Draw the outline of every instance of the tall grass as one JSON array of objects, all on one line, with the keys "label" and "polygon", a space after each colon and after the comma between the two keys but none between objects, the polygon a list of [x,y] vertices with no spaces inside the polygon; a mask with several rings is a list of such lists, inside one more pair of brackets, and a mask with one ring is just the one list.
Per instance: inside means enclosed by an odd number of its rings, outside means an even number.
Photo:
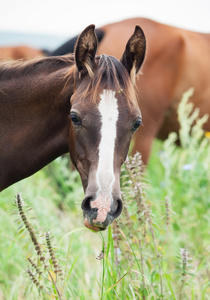
[{"label": "tall grass", "polygon": [[[70,175],[68,160],[59,158],[48,167],[31,177],[9,188],[1,194],[0,223],[1,228],[0,243],[1,247],[0,256],[0,299],[51,299],[53,294],[59,296],[54,285],[49,286],[47,282],[42,283],[47,292],[41,291],[33,281],[31,275],[26,272],[28,255],[34,251],[28,235],[24,236],[20,227],[18,236],[16,218],[12,215],[14,208],[11,204],[17,193],[21,192],[25,201],[32,209],[36,219],[30,221],[36,229],[37,239],[43,233],[50,231],[54,235],[53,244],[56,259],[59,263],[63,273],[63,287],[60,295],[60,299],[206,299],[210,299],[210,249],[209,245],[210,219],[210,142],[209,135],[202,130],[202,126],[207,117],[200,119],[188,100],[193,91],[189,91],[184,96],[178,111],[180,126],[179,134],[181,147],[175,146],[178,136],[172,132],[164,143],[156,141],[153,148],[153,152],[147,170],[143,174],[141,159],[139,154],[127,160],[123,167],[121,181],[123,193],[124,207],[122,214],[105,233],[96,234],[85,229],[83,225],[80,204],[83,194],[78,174],[73,170]],[[48,257],[52,277],[56,274],[53,264],[53,259],[47,249],[47,241],[41,243]],[[38,263],[36,253],[33,256],[33,262]],[[35,275],[33,267],[29,267]]]}]

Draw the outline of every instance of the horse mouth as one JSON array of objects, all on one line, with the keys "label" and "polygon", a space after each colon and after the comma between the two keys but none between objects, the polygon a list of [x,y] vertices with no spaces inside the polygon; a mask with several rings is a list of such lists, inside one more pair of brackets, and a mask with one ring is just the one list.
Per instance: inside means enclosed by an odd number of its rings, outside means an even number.
[{"label": "horse mouth", "polygon": [[106,227],[102,227],[90,224],[90,223],[87,218],[85,218],[84,223],[85,226],[89,229],[93,231],[97,232],[101,231],[106,230]]}]

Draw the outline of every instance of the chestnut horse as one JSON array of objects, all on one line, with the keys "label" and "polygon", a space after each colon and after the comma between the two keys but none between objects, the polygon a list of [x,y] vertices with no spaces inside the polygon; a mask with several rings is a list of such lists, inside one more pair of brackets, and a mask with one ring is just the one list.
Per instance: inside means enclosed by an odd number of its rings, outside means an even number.
[{"label": "chestnut horse", "polygon": [[96,231],[105,229],[122,212],[122,204],[120,186],[120,178],[121,166],[126,158],[132,136],[141,124],[141,114],[136,97],[134,85],[135,78],[144,60],[146,44],[144,34],[140,27],[136,26],[135,31],[128,41],[121,62],[111,56],[101,55],[96,57],[97,45],[97,38],[94,31],[94,25],[90,25],[82,32],[77,41],[74,55],[70,54],[66,56],[43,58],[26,62],[14,62],[9,65],[5,63],[0,66],[0,190],[34,173],[62,154],[69,152],[72,160],[81,177],[85,195],[82,205],[84,216],[84,222],[87,227]]},{"label": "chestnut horse", "polygon": [[45,55],[45,53],[41,50],[26,46],[14,46],[10,47],[0,47],[0,60],[7,60],[11,59],[15,60],[20,59],[26,60],[35,58],[39,56],[41,56],[40,57]]},{"label": "chestnut horse", "polygon": [[[100,37],[100,42],[98,50],[99,54],[105,53],[120,58],[123,52],[125,43],[131,34],[135,24],[139,24],[144,31],[147,42],[147,55],[142,69],[143,75],[137,79],[138,96],[138,100],[143,116],[143,125],[134,138],[133,154],[137,151],[142,153],[143,162],[147,163],[154,138],[165,139],[171,131],[179,132],[179,125],[177,119],[177,108],[184,92],[194,86],[194,94],[190,100],[194,105],[200,109],[200,116],[206,113],[210,114],[210,34],[206,34],[189,31],[162,24],[148,19],[140,18],[134,18],[111,24],[99,28],[97,33]],[[74,43],[74,38],[50,54],[62,54],[73,51]],[[205,125],[204,129],[210,132],[210,117],[208,121]]]}]

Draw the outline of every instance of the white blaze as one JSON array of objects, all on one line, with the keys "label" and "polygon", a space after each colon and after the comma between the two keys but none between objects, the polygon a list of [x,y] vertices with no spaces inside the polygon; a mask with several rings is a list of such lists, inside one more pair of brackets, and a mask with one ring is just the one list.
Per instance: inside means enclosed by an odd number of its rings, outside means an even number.
[{"label": "white blaze", "polygon": [[114,158],[115,142],[117,134],[117,124],[119,113],[117,100],[115,96],[115,92],[110,90],[104,90],[101,96],[101,100],[98,107],[101,117],[101,128],[100,135],[101,133],[101,138],[99,146],[99,158],[98,167],[97,171],[96,176],[99,186],[99,193],[102,196],[109,196],[111,201],[111,194],[113,186],[115,180],[114,171]]}]

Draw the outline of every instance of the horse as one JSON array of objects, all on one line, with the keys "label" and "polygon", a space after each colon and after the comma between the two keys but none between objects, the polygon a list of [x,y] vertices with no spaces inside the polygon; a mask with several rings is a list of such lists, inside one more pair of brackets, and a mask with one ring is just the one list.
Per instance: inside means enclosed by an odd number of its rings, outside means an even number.
[{"label": "horse", "polygon": [[45,56],[45,52],[42,50],[34,48],[27,46],[13,46],[11,47],[0,47],[0,60],[11,60],[9,59],[15,60],[19,59],[26,60],[32,59],[41,56]]},{"label": "horse", "polygon": [[[147,42],[147,52],[144,64],[141,70],[144,76],[139,76],[136,82],[138,93],[138,102],[142,112],[143,118],[143,125],[140,131],[134,136],[134,140],[132,154],[138,151],[142,154],[142,159],[145,165],[148,163],[150,153],[153,141],[156,137],[162,140],[166,139],[171,131],[179,132],[179,125],[177,115],[177,109],[183,94],[187,90],[191,87],[194,87],[194,93],[190,100],[194,105],[200,109],[200,117],[206,113],[210,115],[210,34],[206,34],[194,32],[159,23],[149,19],[141,18],[136,18],[125,20],[100,27],[96,33],[100,35],[100,43],[98,49],[98,54],[106,53],[108,55],[112,55],[119,59],[123,52],[125,43],[132,32],[134,24],[139,24],[143,30],[145,34]],[[75,38],[70,40],[60,47],[50,54],[62,54],[73,51]],[[210,131],[210,118],[204,126],[204,130]]]},{"label": "horse", "polygon": [[25,62],[13,62],[1,64],[0,71],[0,190],[4,189],[10,185],[36,172],[62,154],[69,152],[72,161],[80,175],[85,195],[82,205],[85,226],[95,231],[103,230],[119,216],[123,206],[120,188],[120,178],[121,166],[126,158],[132,137],[141,124],[141,112],[138,105],[135,89],[135,79],[143,63],[146,49],[146,42],[144,33],[140,27],[136,26],[134,32],[127,41],[125,50],[120,61],[112,56],[102,55],[96,55],[98,44],[94,25],[89,25],[80,35],[77,40],[74,54],[62,56],[42,58]]}]

